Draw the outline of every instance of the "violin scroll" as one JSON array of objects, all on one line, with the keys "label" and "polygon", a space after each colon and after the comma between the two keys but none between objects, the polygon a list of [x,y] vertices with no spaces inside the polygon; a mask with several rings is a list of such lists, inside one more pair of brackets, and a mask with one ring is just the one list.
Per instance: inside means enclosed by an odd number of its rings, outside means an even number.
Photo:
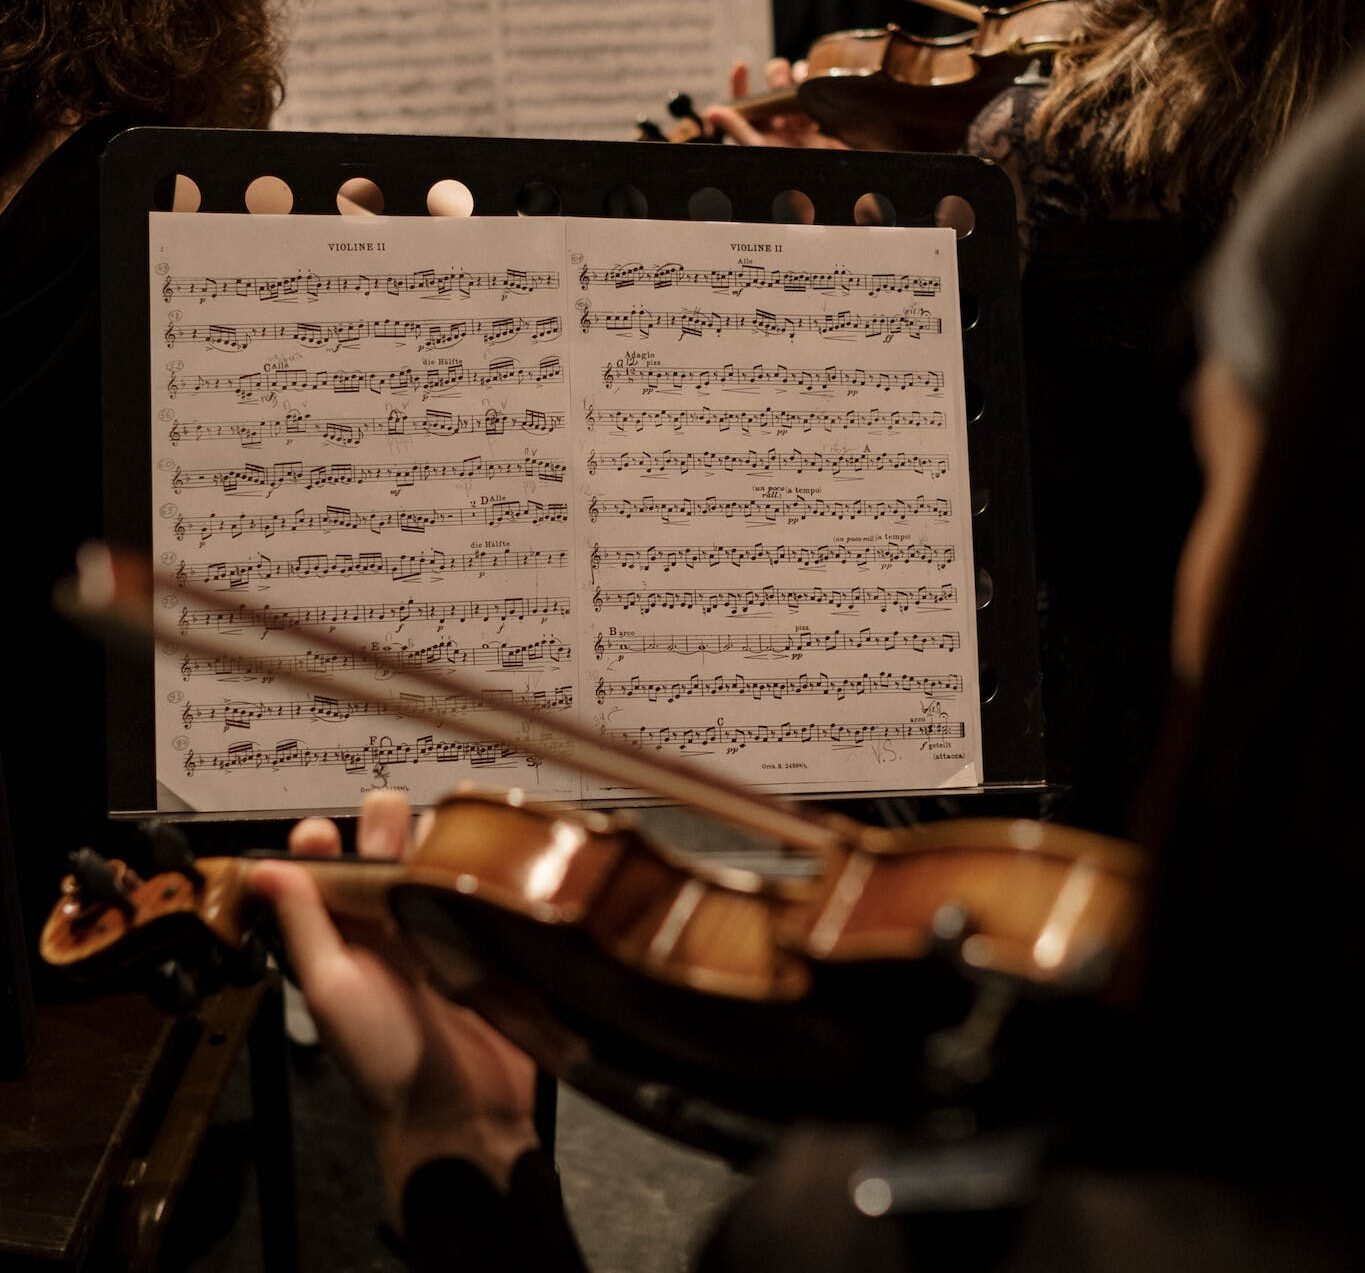
[{"label": "violin scroll", "polygon": [[71,856],[71,871],[61,882],[61,897],[42,929],[38,948],[45,962],[82,978],[104,977],[148,963],[155,968],[147,985],[155,1002],[175,1013],[194,1009],[203,996],[227,981],[243,985],[259,979],[266,971],[268,952],[254,925],[254,910],[245,904],[245,863],[238,859],[208,859],[201,866],[177,850],[178,867],[143,878],[123,860],[104,858],[88,847]]}]

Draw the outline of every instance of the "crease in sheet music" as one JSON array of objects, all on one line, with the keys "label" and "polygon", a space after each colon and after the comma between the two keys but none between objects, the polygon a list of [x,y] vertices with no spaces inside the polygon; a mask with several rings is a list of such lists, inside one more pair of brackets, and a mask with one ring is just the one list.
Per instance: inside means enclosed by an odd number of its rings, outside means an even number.
[{"label": "crease in sheet music", "polygon": [[[981,775],[965,415],[952,232],[570,220],[195,216],[151,215],[153,551],[174,578],[212,590],[216,605],[159,597],[180,627],[237,640],[267,665],[157,652],[156,774],[167,805],[215,811],[354,807],[365,790],[392,785],[428,802],[465,777],[598,803],[635,796],[504,744],[471,742],[402,719],[371,696],[459,720],[470,709],[402,672],[458,670],[499,695],[776,791],[846,793],[977,785]],[[350,637],[399,667],[377,678],[355,658],[289,639],[305,624]],[[291,671],[335,680],[334,694],[298,690]]]}]

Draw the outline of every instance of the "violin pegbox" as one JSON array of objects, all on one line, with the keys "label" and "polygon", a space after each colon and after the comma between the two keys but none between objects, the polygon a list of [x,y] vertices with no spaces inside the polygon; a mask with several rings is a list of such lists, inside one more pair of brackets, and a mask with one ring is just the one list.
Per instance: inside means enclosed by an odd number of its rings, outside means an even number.
[{"label": "violin pegbox", "polygon": [[161,872],[177,872],[185,876],[195,888],[202,888],[206,881],[204,875],[198,868],[186,837],[178,826],[160,819],[147,819],[140,824],[140,830],[149,843],[153,859]]},{"label": "violin pegbox", "polygon": [[211,858],[196,863],[180,830],[161,823],[143,825],[153,858],[162,869],[145,879],[121,859],[106,859],[88,847],[70,855],[71,872],[62,880],[60,900],[49,916],[39,940],[42,959],[80,978],[106,977],[112,972],[151,967],[148,989],[160,1006],[172,1011],[191,1011],[205,995],[228,981],[243,984],[259,978],[265,971],[268,953],[257,935],[242,920],[247,865],[237,858]]}]

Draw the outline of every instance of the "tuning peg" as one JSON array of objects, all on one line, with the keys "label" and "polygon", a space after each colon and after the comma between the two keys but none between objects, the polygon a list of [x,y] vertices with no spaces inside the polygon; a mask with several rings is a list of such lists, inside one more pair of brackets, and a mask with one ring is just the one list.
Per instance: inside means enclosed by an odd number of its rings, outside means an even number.
[{"label": "tuning peg", "polygon": [[202,1002],[203,994],[196,980],[181,964],[174,960],[167,960],[154,970],[148,990],[153,1002],[164,1011],[176,1014],[188,1013],[196,1009]]},{"label": "tuning peg", "polygon": [[239,986],[252,985],[263,978],[268,968],[270,952],[264,940],[255,932],[248,932],[240,947],[227,956],[224,970],[228,980]]},{"label": "tuning peg", "polygon": [[684,92],[674,92],[669,97],[666,104],[668,111],[674,118],[691,120],[702,128],[702,120],[696,111],[690,95]]},{"label": "tuning peg", "polygon": [[663,142],[667,140],[666,135],[658,125],[645,116],[641,116],[636,120],[637,140],[651,142]]},{"label": "tuning peg", "polygon": [[185,876],[196,889],[204,884],[204,876],[197,867],[186,837],[178,826],[160,819],[148,819],[140,824],[140,829],[149,842],[153,858],[160,870],[168,872],[177,872]]},{"label": "tuning peg", "polygon": [[674,92],[667,101],[667,108],[672,116],[683,122],[681,126],[668,140],[704,143],[713,143],[723,141],[723,134],[711,130],[697,112],[690,95],[680,92]]},{"label": "tuning peg", "polygon": [[69,855],[68,861],[80,895],[83,900],[114,905],[130,920],[134,914],[134,907],[127,894],[127,888],[124,881],[114,870],[111,864],[93,849],[85,847]]}]

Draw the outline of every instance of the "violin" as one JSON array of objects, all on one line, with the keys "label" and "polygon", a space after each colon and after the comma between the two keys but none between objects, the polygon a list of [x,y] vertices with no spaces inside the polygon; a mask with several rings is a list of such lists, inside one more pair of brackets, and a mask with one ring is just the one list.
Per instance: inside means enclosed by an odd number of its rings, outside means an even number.
[{"label": "violin", "polygon": [[[810,47],[807,76],[799,83],[727,103],[755,126],[785,112],[800,110],[815,119],[823,131],[858,149],[951,151],[960,149],[968,126],[985,105],[1036,59],[1066,48],[1074,40],[1081,7],[1079,0],[1028,0],[1004,7],[980,7],[961,0],[919,0],[926,6],[964,19],[973,25],[958,34],[936,37],[920,36],[894,26],[837,32],[821,37]],[[669,109],[684,121],[668,140],[707,140],[704,128],[683,95],[675,95]]]},{"label": "violin", "polygon": [[[732,823],[767,829],[807,870],[795,878],[700,862],[648,840],[630,815],[582,811],[508,792],[463,788],[438,803],[423,838],[405,862],[290,858],[314,875],[327,908],[348,935],[416,960],[441,992],[471,1007],[556,1076],[637,1119],[687,1139],[660,1092],[686,1092],[733,1120],[739,1110],[779,1124],[799,1116],[909,1118],[927,1093],[984,1081],[1003,1025],[1021,1004],[1086,996],[1107,982],[1137,923],[1144,866],[1140,851],[1121,841],[1024,819],[964,819],[891,831],[733,788],[687,765],[598,740],[604,751],[623,750],[631,781],[675,800],[691,785],[710,794],[691,800]],[[51,965],[90,976],[133,962],[178,960],[232,970],[259,966],[258,921],[247,882],[257,855],[193,860],[174,836],[160,836],[159,871],[144,880],[126,864],[82,851],[40,936],[40,954]],[[74,607],[124,621],[150,613],[150,596],[107,577],[82,590],[103,600]],[[444,673],[444,690],[481,702],[483,691]],[[457,728],[487,736],[499,727],[461,714]],[[498,702],[498,709],[548,725],[532,708]],[[714,1147],[717,1118],[708,1117],[705,1143]],[[311,630],[300,639],[340,639]],[[223,638],[199,635],[194,648]]]}]

